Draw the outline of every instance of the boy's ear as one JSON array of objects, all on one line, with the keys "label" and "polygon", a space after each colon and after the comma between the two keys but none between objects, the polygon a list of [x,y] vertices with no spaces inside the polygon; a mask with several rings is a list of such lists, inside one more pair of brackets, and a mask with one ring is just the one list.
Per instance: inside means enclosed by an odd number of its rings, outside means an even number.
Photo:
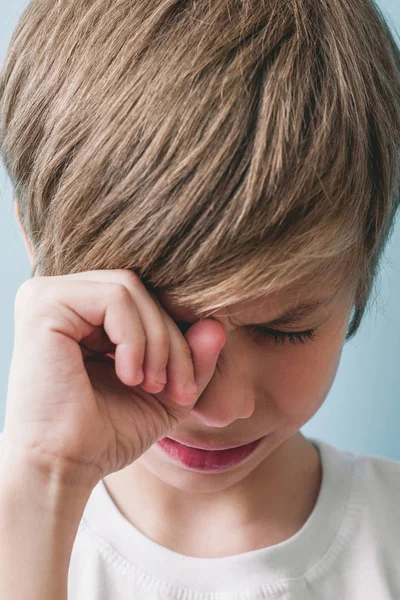
[{"label": "boy's ear", "polygon": [[16,217],[21,229],[23,235],[25,246],[28,252],[31,262],[33,261],[34,255],[34,254],[31,243],[21,223],[19,213],[18,205],[17,201],[14,201],[14,208]]}]

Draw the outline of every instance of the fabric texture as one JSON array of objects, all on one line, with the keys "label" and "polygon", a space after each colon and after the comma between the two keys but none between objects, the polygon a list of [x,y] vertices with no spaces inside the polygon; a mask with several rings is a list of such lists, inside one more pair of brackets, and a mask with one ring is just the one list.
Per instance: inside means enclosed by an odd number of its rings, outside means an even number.
[{"label": "fabric texture", "polygon": [[181,555],[149,539],[127,520],[117,508],[102,480],[94,489],[86,506],[75,541],[69,570],[68,597],[73,600],[256,600],[276,598],[287,600],[400,600],[400,462],[378,456],[342,451],[321,440],[309,439],[320,452],[322,467],[322,484],[316,504],[306,523],[294,536],[274,546],[227,557],[203,558]]}]

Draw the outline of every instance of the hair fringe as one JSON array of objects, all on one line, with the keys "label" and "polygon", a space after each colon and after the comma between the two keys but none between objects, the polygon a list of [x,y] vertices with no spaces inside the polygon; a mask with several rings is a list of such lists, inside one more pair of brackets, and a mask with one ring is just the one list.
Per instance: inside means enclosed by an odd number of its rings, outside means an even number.
[{"label": "hair fringe", "polygon": [[2,156],[13,184],[22,224],[36,253],[31,276],[64,274],[99,269],[134,269],[153,290],[170,294],[173,301],[205,314],[227,305],[286,288],[332,285],[354,287],[354,312],[346,340],[354,336],[361,324],[400,202],[400,52],[383,14],[371,0],[269,0],[224,0],[181,3],[174,0],[134,3],[130,0],[33,0],[26,8],[14,32],[0,77],[0,139]]}]

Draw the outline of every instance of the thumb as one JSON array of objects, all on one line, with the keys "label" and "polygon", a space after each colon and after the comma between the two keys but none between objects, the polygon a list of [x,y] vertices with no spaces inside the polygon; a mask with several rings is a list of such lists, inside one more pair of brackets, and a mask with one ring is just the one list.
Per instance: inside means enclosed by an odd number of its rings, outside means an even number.
[{"label": "thumb", "polygon": [[226,341],[226,333],[223,325],[212,319],[206,319],[195,322],[185,334],[184,336],[192,352],[192,357],[194,368],[195,381],[199,388],[199,395],[209,383],[214,373],[219,354]]}]

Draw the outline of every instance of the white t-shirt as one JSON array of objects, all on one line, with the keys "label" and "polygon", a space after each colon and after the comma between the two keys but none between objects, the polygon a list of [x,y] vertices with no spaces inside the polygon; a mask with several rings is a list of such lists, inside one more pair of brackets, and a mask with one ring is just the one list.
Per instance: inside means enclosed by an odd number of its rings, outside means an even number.
[{"label": "white t-shirt", "polygon": [[75,540],[69,568],[68,587],[68,600],[260,600],[269,599],[292,600],[400,600],[400,462],[381,457],[341,451],[322,440],[308,438],[320,452],[322,464],[322,482],[316,505],[303,527],[292,538],[273,546],[223,558],[201,558],[182,555],[158,544],[147,537],[128,521],[117,508],[101,480],[94,489],[85,508]]},{"label": "white t-shirt", "polygon": [[381,457],[340,451],[324,441],[309,439],[321,453],[323,475],[321,489],[314,509],[300,531],[286,541],[273,546],[227,557],[203,558],[182,555],[152,541],[131,524],[117,508],[102,481],[95,487],[86,506],[75,541],[69,571],[68,597],[72,600],[256,600],[277,598],[284,600],[400,600],[400,462]]}]

